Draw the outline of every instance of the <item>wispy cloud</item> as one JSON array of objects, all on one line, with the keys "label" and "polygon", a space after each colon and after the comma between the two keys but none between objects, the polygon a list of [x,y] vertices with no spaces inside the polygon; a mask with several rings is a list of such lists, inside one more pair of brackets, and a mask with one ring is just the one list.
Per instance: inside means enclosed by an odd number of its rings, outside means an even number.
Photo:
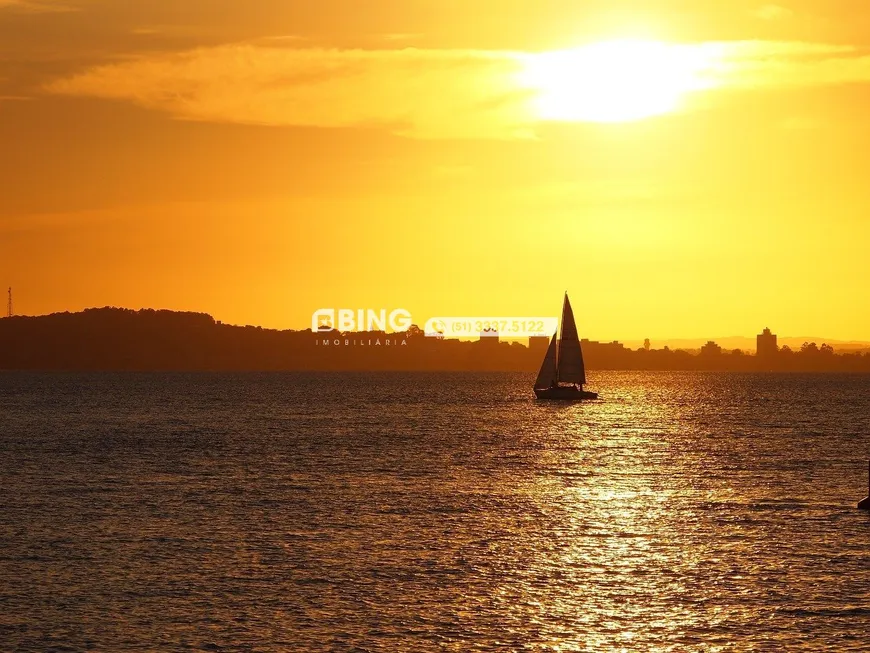
[{"label": "wispy cloud", "polygon": [[506,138],[517,136],[529,120],[524,99],[512,80],[522,63],[510,53],[449,50],[343,50],[291,49],[250,45],[233,45],[104,65],[50,85],[50,92],[124,100],[163,111],[183,119],[261,124],[331,127],[376,127],[415,137],[466,138]]},{"label": "wispy cloud", "polygon": [[[284,126],[369,127],[417,138],[457,138],[492,139],[529,137],[543,117],[535,112],[535,89],[519,81],[529,60],[542,55],[502,51],[400,49],[370,50],[297,49],[255,43],[206,48],[175,54],[160,54],[99,66],[49,85],[51,93],[119,100],[162,111],[180,119]],[[697,57],[705,63],[703,92],[734,88],[768,88],[870,82],[870,57],[853,48],[821,44],[761,41],[708,43],[677,46],[676,56]],[[566,72],[564,84],[579,84],[583,77]]]},{"label": "wispy cloud", "polygon": [[0,10],[9,9],[7,10],[30,13],[50,13],[76,11],[79,9],[68,4],[51,0],[0,0]]},{"label": "wispy cloud", "polygon": [[788,8],[775,4],[764,4],[756,9],[753,13],[759,19],[767,21],[775,21],[790,18],[794,16],[794,12]]},{"label": "wispy cloud", "polygon": [[392,42],[411,41],[418,40],[424,36],[419,33],[388,33],[380,35],[380,38],[385,41]]},{"label": "wispy cloud", "polygon": [[824,86],[870,82],[870,55],[852,46],[787,42],[752,41],[720,45],[722,49],[720,60],[711,72],[719,87],[730,88],[778,88]]}]

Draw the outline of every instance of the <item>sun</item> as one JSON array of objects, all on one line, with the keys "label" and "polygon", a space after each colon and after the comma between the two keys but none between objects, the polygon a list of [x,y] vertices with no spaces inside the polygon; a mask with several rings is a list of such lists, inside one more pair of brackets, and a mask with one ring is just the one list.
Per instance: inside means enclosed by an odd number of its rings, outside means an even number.
[{"label": "sun", "polygon": [[685,94],[710,87],[713,83],[703,74],[714,66],[713,53],[697,46],[670,44],[664,42],[640,40],[614,40],[594,43],[574,49],[539,53],[525,57],[520,78],[521,85],[533,91],[535,114],[541,120],[611,123],[635,121],[678,111]]}]

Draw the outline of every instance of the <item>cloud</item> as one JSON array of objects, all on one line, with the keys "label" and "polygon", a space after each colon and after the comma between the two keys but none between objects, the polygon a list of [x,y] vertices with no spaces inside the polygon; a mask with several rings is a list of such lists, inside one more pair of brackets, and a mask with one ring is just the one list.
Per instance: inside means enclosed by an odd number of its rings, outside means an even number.
[{"label": "cloud", "polygon": [[420,33],[386,33],[379,36],[385,41],[389,41],[394,42],[420,40],[424,35]]},{"label": "cloud", "polygon": [[77,8],[66,4],[49,0],[0,0],[0,10],[7,9],[14,11],[29,13],[51,13],[77,11]]},{"label": "cloud", "polygon": [[[403,49],[366,50],[290,49],[260,42],[207,48],[172,54],[155,54],[94,67],[72,77],[55,81],[47,87],[51,93],[125,101],[168,113],[177,119],[281,126],[352,127],[375,128],[410,137],[456,139],[501,139],[531,137],[542,116],[534,104],[538,90],[524,82],[523,71],[542,54],[501,51]],[[748,41],[674,45],[674,57],[694,58],[704,66],[698,73],[704,80],[693,92],[714,92],[718,90],[815,86],[870,81],[870,57],[851,47],[795,42]],[[564,71],[564,85],[579,84],[583,76]],[[605,70],[608,62],[592,62]]]},{"label": "cloud", "polygon": [[518,136],[528,121],[527,100],[512,79],[522,63],[512,54],[457,50],[337,50],[276,48],[249,44],[217,47],[104,65],[49,85],[50,92],[130,101],[146,107],[162,110],[184,119],[255,124],[331,127],[374,127],[421,138],[508,138]]},{"label": "cloud", "polygon": [[724,45],[718,61],[711,71],[711,75],[716,81],[714,85],[725,89],[780,88],[813,87],[870,82],[870,56],[851,46],[786,42],[751,41]]},{"label": "cloud", "polygon": [[757,8],[753,13],[759,19],[767,21],[772,21],[788,19],[794,16],[794,12],[788,8],[775,4],[766,4]]}]

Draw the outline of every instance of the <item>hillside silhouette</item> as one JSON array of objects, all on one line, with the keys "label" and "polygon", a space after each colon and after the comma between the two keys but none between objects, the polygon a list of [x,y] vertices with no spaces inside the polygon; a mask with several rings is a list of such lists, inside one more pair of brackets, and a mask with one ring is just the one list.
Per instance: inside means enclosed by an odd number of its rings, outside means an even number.
[{"label": "hillside silhouette", "polygon": [[[479,341],[443,340],[426,336],[416,325],[402,333],[367,332],[341,333],[265,329],[261,327],[225,325],[206,314],[145,309],[98,308],[80,312],[0,319],[0,369],[16,370],[264,371],[275,370],[420,370],[538,371],[548,339],[535,339],[529,346],[486,337]],[[806,343],[799,349],[783,347],[763,359],[740,350],[727,351],[710,342],[699,353],[668,349],[629,349],[620,344],[582,341],[585,361],[588,369],[635,370],[833,371],[870,372],[870,353],[854,352],[839,354],[826,344]]]}]

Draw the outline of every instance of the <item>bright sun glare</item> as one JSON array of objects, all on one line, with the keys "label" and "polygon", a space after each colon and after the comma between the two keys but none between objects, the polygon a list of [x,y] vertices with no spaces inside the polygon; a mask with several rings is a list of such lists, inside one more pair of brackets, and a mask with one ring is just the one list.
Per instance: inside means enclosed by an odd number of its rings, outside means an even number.
[{"label": "bright sun glare", "polygon": [[635,121],[676,111],[687,93],[708,88],[714,84],[703,76],[715,63],[713,53],[696,46],[641,40],[615,40],[595,43],[574,49],[530,55],[525,59],[520,83],[535,92],[535,111],[540,119],[558,121],[582,121],[608,123]]}]

